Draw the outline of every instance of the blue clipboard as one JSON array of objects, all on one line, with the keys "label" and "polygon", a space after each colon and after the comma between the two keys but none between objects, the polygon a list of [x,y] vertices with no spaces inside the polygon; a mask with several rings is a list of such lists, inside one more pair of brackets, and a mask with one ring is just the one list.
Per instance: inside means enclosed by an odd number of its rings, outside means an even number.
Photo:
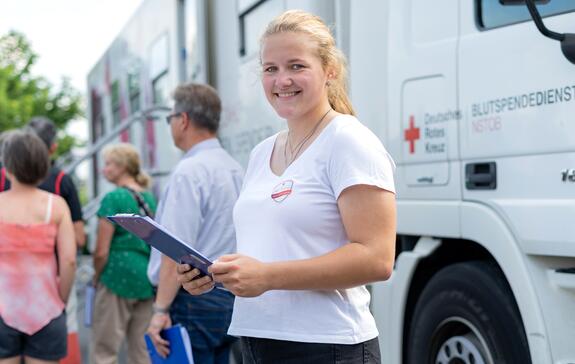
[{"label": "blue clipboard", "polygon": [[[208,268],[212,263],[209,259],[183,241],[173,235],[164,227],[156,222],[148,216],[142,216],[134,214],[118,214],[113,216],[106,216],[109,220],[125,229],[140,238],[148,244],[166,255],[179,264],[188,264],[193,267],[199,269],[201,273],[200,276],[210,275],[208,272]],[[219,288],[223,287],[221,283],[215,283],[215,286]]]}]

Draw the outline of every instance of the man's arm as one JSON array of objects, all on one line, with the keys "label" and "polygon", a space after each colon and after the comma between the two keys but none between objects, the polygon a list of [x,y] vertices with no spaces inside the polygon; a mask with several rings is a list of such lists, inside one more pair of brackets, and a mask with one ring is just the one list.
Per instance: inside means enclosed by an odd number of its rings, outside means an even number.
[{"label": "man's arm", "polygon": [[[187,175],[175,175],[172,179],[169,191],[166,195],[162,212],[162,216],[158,216],[159,222],[176,236],[191,245],[195,245],[202,219],[201,206],[201,190],[198,181]],[[169,354],[169,343],[160,337],[160,330],[171,327],[172,323],[169,316],[169,308],[177,295],[180,285],[177,280],[176,265],[169,257],[162,255],[157,295],[154,305],[154,314],[147,330],[159,354],[165,357]]]},{"label": "man's arm", "polygon": [[66,174],[62,177],[61,188],[62,196],[70,208],[71,216],[74,226],[75,237],[76,243],[78,248],[83,248],[86,243],[86,236],[84,228],[84,223],[82,214],[82,210],[77,190],[71,176]]},{"label": "man's arm", "polygon": [[176,272],[176,263],[166,256],[162,255],[158,289],[155,302],[153,308],[154,312],[148,329],[148,333],[158,353],[163,357],[169,356],[169,342],[160,337],[161,330],[171,327],[172,323],[169,314],[169,309],[178,292],[180,285],[177,281]]}]

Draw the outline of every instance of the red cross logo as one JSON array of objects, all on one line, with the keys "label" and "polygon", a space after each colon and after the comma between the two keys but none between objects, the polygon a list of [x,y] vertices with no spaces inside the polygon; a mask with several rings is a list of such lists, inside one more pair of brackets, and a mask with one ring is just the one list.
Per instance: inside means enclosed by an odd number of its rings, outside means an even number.
[{"label": "red cross logo", "polygon": [[410,154],[416,153],[415,152],[415,141],[419,139],[420,139],[420,128],[416,128],[415,125],[415,121],[413,116],[410,116],[409,121],[409,128],[405,130],[404,139],[410,143],[409,148]]}]

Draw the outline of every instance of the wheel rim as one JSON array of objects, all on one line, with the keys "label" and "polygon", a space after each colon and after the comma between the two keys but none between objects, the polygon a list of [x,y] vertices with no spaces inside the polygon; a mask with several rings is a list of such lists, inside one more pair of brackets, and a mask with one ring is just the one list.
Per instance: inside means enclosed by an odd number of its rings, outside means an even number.
[{"label": "wheel rim", "polygon": [[436,364],[494,364],[492,357],[486,342],[478,329],[470,322],[460,317],[452,317],[445,320],[439,325],[432,338],[432,348],[431,357],[436,360],[432,361]]}]

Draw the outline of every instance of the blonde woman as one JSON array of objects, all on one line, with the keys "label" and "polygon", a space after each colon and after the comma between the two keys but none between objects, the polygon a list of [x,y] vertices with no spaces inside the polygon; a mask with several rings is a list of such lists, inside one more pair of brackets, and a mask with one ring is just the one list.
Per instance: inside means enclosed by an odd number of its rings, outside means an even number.
[{"label": "blonde woman", "polygon": [[93,331],[92,335],[93,363],[115,363],[122,343],[126,339],[129,363],[149,363],[144,340],[144,335],[152,314],[153,290],[146,273],[150,252],[148,245],[125,230],[110,223],[105,217],[119,213],[153,214],[157,204],[151,193],[146,190],[150,183],[150,178],[141,170],[139,156],[134,147],[128,144],[118,144],[107,147],[103,152],[105,165],[102,173],[107,180],[118,187],[104,196],[98,211],[99,220],[96,247],[94,253],[94,267],[95,271],[94,282],[97,288],[94,309]]},{"label": "blonde woman", "polygon": [[[269,24],[261,41],[262,86],[268,101],[278,115],[287,120],[287,129],[261,142],[251,153],[242,189],[233,212],[238,254],[222,256],[210,269],[214,281],[223,283],[236,297],[229,334],[241,337],[244,363],[381,363],[375,321],[369,310],[370,295],[364,285],[370,282],[386,280],[391,276],[394,258],[396,215],[392,160],[378,138],[356,118],[346,92],[346,71],[344,59],[326,25],[317,16],[296,10],[282,14]],[[214,283],[209,277],[196,279],[198,272],[187,265],[179,265],[178,278],[188,292],[199,295],[212,288]]]}]

